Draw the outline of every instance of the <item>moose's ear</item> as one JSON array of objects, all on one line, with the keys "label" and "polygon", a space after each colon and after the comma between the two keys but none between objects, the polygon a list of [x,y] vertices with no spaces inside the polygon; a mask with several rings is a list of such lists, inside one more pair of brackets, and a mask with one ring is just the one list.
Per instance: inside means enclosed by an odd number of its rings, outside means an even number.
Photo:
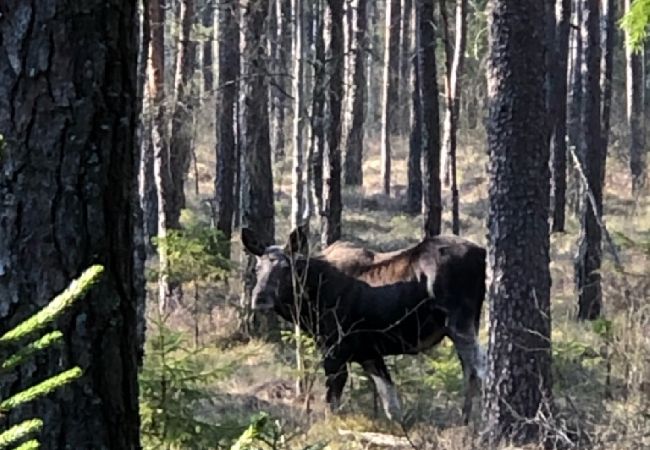
[{"label": "moose's ear", "polygon": [[258,238],[255,232],[248,228],[243,228],[241,232],[241,239],[244,246],[250,253],[256,256],[260,256],[263,255],[266,248],[266,245],[261,242]]},{"label": "moose's ear", "polygon": [[309,256],[309,242],[308,223],[300,225],[290,233],[289,240],[285,248],[285,252],[292,254],[301,254],[305,256]]}]

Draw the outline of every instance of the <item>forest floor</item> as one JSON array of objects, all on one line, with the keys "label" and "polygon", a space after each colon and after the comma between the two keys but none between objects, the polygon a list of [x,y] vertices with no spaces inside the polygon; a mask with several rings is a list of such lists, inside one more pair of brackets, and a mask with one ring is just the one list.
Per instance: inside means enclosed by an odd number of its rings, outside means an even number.
[{"label": "forest floor", "polygon": [[[604,220],[617,245],[625,274],[615,271],[611,252],[605,244],[603,274],[605,314],[608,320],[594,324],[575,322],[576,297],[573,280],[573,260],[580,227],[576,215],[568,210],[567,232],[551,236],[552,264],[553,369],[556,418],[539,420],[560,443],[566,438],[578,443],[565,448],[650,449],[650,381],[650,346],[650,320],[648,310],[650,280],[637,275],[650,273],[650,256],[636,248],[623,245],[621,233],[633,241],[650,241],[650,190],[646,190],[636,201],[631,197],[627,164],[614,154],[609,158]],[[230,281],[226,304],[214,308],[210,319],[202,322],[201,340],[208,348],[208,365],[232,368],[211,386],[212,404],[201,413],[209,421],[246,420],[257,411],[267,411],[291,438],[286,448],[301,448],[310,443],[326,441],[331,449],[412,448],[400,427],[384,418],[381,409],[373,405],[373,389],[358,367],[354,367],[343,395],[342,413],[334,416],[327,412],[324,403],[324,374],[317,366],[307,413],[305,399],[296,397],[293,344],[271,344],[256,340],[241,342],[235,339],[236,307],[240,288],[235,275]],[[415,447],[454,450],[479,448],[476,426],[463,427],[460,414],[462,381],[459,364],[448,340],[425,355],[391,357],[386,360],[407,411],[408,436]],[[372,141],[366,148],[363,189],[344,189],[343,239],[356,241],[378,250],[393,250],[419,241],[422,219],[402,213],[406,182],[406,140],[394,142],[393,191],[390,199],[380,194],[379,149]],[[488,204],[486,138],[460,133],[459,172],[461,235],[481,244],[486,244]],[[280,242],[288,236],[289,224],[291,166],[288,159],[276,165],[276,236]],[[196,217],[208,216],[203,200],[212,193],[214,158],[208,150],[198,152],[199,196],[191,189],[188,204]],[[451,233],[448,191],[445,187],[443,233]],[[480,339],[486,344],[489,304],[485,302]],[[238,234],[233,238],[233,261],[241,261]],[[473,424],[480,419],[480,401],[475,400]],[[178,316],[174,321],[179,327],[190,322]]]}]

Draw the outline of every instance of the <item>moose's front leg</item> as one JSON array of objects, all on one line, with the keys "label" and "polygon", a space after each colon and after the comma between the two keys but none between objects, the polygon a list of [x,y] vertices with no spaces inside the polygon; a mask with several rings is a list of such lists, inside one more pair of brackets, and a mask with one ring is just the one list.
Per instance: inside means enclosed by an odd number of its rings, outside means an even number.
[{"label": "moose's front leg", "polygon": [[326,396],[326,400],[332,412],[336,412],[340,405],[340,399],[348,376],[347,367],[345,361],[335,358],[326,358],[324,362],[324,369],[327,377],[326,384],[327,391]]},{"label": "moose's front leg", "polygon": [[399,422],[402,418],[401,411],[401,407],[398,395],[386,366],[382,357],[377,358],[364,361],[361,364],[364,370],[372,379],[376,387],[383,404],[383,408],[388,418]]}]

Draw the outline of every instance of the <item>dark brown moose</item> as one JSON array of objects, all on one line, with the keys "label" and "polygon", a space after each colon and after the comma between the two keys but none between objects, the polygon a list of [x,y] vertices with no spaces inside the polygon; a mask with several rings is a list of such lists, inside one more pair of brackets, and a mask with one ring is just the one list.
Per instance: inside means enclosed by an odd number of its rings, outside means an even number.
[{"label": "dark brown moose", "polygon": [[462,365],[465,383],[464,422],[468,423],[472,405],[472,398],[478,389],[483,355],[476,339],[482,305],[485,294],[485,249],[467,240],[453,236],[442,236],[426,239],[413,247],[390,253],[376,253],[345,242],[337,242],[325,249],[321,255],[310,255],[307,236],[303,228],[298,228],[291,233],[289,243],[284,247],[260,242],[250,229],[242,229],[242,241],[246,249],[257,257],[257,280],[252,297],[253,309],[272,309],[286,320],[299,324],[303,331],[314,337],[323,358],[327,391],[326,398],[332,410],[337,410],[347,377],[346,363],[353,362],[360,364],[376,385],[386,415],[393,420],[401,417],[399,399],[383,359],[387,355],[419,353],[435,346],[446,336],[452,340]]}]

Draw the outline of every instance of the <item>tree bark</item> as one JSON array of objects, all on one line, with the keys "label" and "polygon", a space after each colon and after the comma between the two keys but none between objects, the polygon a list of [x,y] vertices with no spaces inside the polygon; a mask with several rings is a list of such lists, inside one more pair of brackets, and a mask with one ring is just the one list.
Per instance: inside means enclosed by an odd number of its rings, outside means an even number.
[{"label": "tree bark", "polygon": [[192,82],[196,60],[196,43],[190,38],[195,15],[194,0],[181,0],[180,5],[181,35],[178,44],[175,83],[175,94],[174,111],[172,117],[172,130],[170,144],[170,169],[171,181],[169,226],[173,229],[180,229],[180,210],[185,207],[185,200],[184,187],[189,169],[191,152],[193,141],[194,102],[191,90]]},{"label": "tree bark", "polygon": [[617,8],[615,0],[602,0],[601,35],[601,39],[603,52],[601,60],[601,74],[600,85],[602,96],[602,113],[601,117],[602,131],[602,150],[601,185],[605,186],[605,170],[608,151],[609,135],[613,86],[613,75],[614,55],[616,44],[616,24]]},{"label": "tree bark", "polygon": [[286,119],[288,108],[287,94],[291,91],[290,75],[292,55],[292,0],[277,0],[279,8],[277,13],[279,22],[277,27],[278,33],[277,39],[278,45],[277,51],[276,72],[275,82],[279,88],[274,90],[276,92],[275,103],[276,120],[274,141],[275,145],[274,152],[276,160],[282,160],[285,155],[286,140],[285,133]]},{"label": "tree bark", "polygon": [[399,132],[399,127],[397,116],[399,109],[399,36],[400,32],[401,4],[400,0],[387,0],[386,25],[386,31],[384,53],[384,85],[381,128],[381,173],[383,193],[390,196],[391,182],[391,167],[392,163],[391,146],[391,137]]},{"label": "tree bark", "polygon": [[410,136],[407,172],[407,212],[412,215],[416,215],[422,212],[422,147],[423,143],[422,128],[423,119],[422,100],[421,61],[423,49],[421,45],[420,18],[421,12],[421,2],[416,0],[415,13],[415,55],[413,59],[413,73],[412,106],[413,125]]},{"label": "tree bark", "polygon": [[460,102],[460,91],[462,80],[467,30],[467,0],[457,0],[455,18],[455,42],[452,49],[448,21],[446,20],[445,1],[440,0],[441,15],[444,19],[443,30],[445,37],[446,71],[445,78],[446,108],[443,129],[443,147],[442,154],[446,156],[443,168],[445,184],[451,188],[452,198],[452,233],[459,235],[459,196],[457,184],[456,161],[457,134]]},{"label": "tree bark", "polygon": [[142,273],[136,273],[134,254],[135,179],[137,166],[136,135],[138,107],[137,55],[138,51],[137,2],[118,0],[88,0],[81,4],[58,0],[39,1],[7,0],[0,5],[0,37],[0,132],[6,143],[0,165],[0,335],[36,312],[92,264],[101,264],[106,268],[103,278],[74,309],[56,323],[64,335],[62,345],[28,361],[22,370],[0,381],[0,398],[7,399],[10,392],[17,392],[76,365],[83,370],[83,376],[67,386],[4,416],[6,423],[39,416],[45,423],[39,437],[42,449],[74,448],[139,449],[138,383],[138,298]]},{"label": "tree bark", "polygon": [[[581,137],[585,146],[580,162],[586,176],[588,185],[584,190],[584,196],[582,200],[581,229],[578,252],[575,262],[576,281],[579,298],[578,319],[583,320],[593,320],[600,316],[602,304],[601,277],[600,273],[601,261],[601,229],[599,223],[602,219],[602,141],[600,117],[601,113],[600,68],[601,51],[600,42],[600,13],[599,0],[583,0],[581,29],[584,46],[584,58],[582,69],[583,90],[582,95],[582,130]],[[589,200],[589,190],[595,199],[596,215]]]},{"label": "tree bark", "polygon": [[236,104],[238,95],[239,59],[239,9],[238,2],[230,0],[221,4],[219,10],[219,52],[218,83],[220,87],[218,94],[217,109],[217,173],[215,191],[219,208],[218,212],[217,229],[222,232],[227,243],[231,240],[236,186],[235,179],[237,146],[235,131]]},{"label": "tree bark", "polygon": [[326,62],[324,32],[324,25],[323,10],[321,1],[317,1],[315,9],[314,19],[317,23],[314,26],[315,33],[314,56],[315,63],[314,68],[314,81],[312,103],[312,116],[311,123],[312,133],[310,145],[310,151],[312,158],[309,169],[311,173],[310,177],[313,183],[311,187],[316,209],[319,215],[324,214],[323,195],[323,166],[325,142],[325,113],[326,91]]},{"label": "tree bark", "polygon": [[[645,137],[644,98],[645,82],[643,56],[643,49],[633,52],[628,43],[630,37],[626,34],[626,43],[625,47],[626,57],[626,115],[629,139],[628,144],[630,159],[630,170],[632,177],[632,194],[638,194],[645,181],[646,176],[645,157]],[[624,0],[625,14],[629,11],[632,0]]]},{"label": "tree bark", "polygon": [[489,19],[489,58],[488,83],[491,96],[488,125],[489,171],[489,263],[494,275],[490,289],[490,329],[487,382],[484,392],[484,418],[487,426],[485,436],[491,446],[506,441],[518,445],[540,438],[540,428],[533,419],[540,412],[548,414],[551,403],[551,349],[549,245],[549,157],[545,88],[545,68],[544,19],[545,5],[537,0],[495,0]]},{"label": "tree bark", "polygon": [[[570,83],[570,93],[568,101],[568,118],[567,123],[568,143],[575,151],[580,158],[584,151],[584,145],[581,140],[582,118],[581,120],[583,98],[582,97],[583,85],[582,70],[584,47],[579,24],[572,31],[572,42],[571,67],[570,74],[571,78]],[[572,209],[578,214],[580,209],[580,194],[581,190],[579,178],[573,169],[574,176],[570,177],[573,182],[568,184],[567,188],[568,202],[572,205]],[[583,16],[582,10],[583,0],[573,0],[573,5],[572,9],[573,15],[572,23],[580,24]]]},{"label": "tree bark", "polygon": [[424,236],[431,237],[440,234],[441,228],[441,214],[442,210],[441,199],[440,166],[440,142],[437,73],[435,53],[436,44],[434,18],[434,0],[419,0],[421,3],[419,21],[419,25],[421,52],[420,67],[422,90],[422,113],[423,119],[422,126],[424,161]]},{"label": "tree bark", "polygon": [[399,120],[399,134],[406,135],[410,133],[411,125],[411,106],[409,101],[409,97],[412,92],[410,78],[412,66],[411,62],[413,58],[412,43],[412,28],[411,28],[413,12],[413,0],[403,0],[401,24],[401,38],[400,43],[401,47],[400,56],[400,78],[399,99],[400,99],[398,116]]},{"label": "tree bark", "polygon": [[328,146],[328,168],[324,204],[325,214],[322,229],[322,243],[327,246],[341,238],[341,220],[342,210],[341,187],[341,122],[343,93],[344,46],[343,25],[343,0],[328,0],[330,18],[329,23],[330,27],[329,58],[329,119],[327,134]]},{"label": "tree bark", "polygon": [[356,38],[356,47],[354,67],[354,88],[352,114],[352,125],[348,137],[347,146],[347,150],[345,158],[345,185],[360,186],[363,184],[363,173],[362,169],[363,157],[364,133],[364,126],[365,114],[364,116],[366,81],[365,71],[367,20],[367,0],[358,0],[357,7],[355,40]]},{"label": "tree bark", "polygon": [[202,19],[202,25],[207,32],[207,36],[204,37],[202,48],[202,61],[204,96],[204,98],[209,98],[213,95],[214,91],[213,43],[214,34],[213,30],[215,5],[212,3],[218,0],[206,0],[203,6]]},{"label": "tree bark", "polygon": [[552,128],[551,145],[552,149],[551,162],[552,169],[551,178],[551,196],[553,200],[552,211],[552,232],[563,232],[565,227],[566,191],[566,146],[567,124],[567,86],[570,25],[571,9],[571,0],[560,0],[560,9],[556,29],[555,42],[553,54],[556,62],[555,68],[556,72],[553,81],[552,92],[554,96],[555,114],[550,117]]},{"label": "tree bark", "polygon": [[303,168],[304,164],[303,131],[304,109],[303,102],[304,93],[303,72],[303,47],[304,43],[303,34],[303,7],[301,0],[292,0],[291,8],[294,14],[292,43],[293,67],[292,94],[294,98],[293,115],[293,144],[292,177],[291,216],[291,226],[294,230],[301,224],[304,210],[304,189]]},{"label": "tree bark", "polygon": [[[165,0],[149,0],[151,26],[149,80],[149,86],[152,102],[152,136],[154,176],[157,194],[158,212],[158,239],[163,243],[167,235],[167,231],[170,227],[171,207],[172,206],[171,195],[173,191],[169,161],[169,146],[166,123],[165,73],[164,22]],[[169,308],[175,306],[170,304],[173,296],[172,287],[169,281],[169,264],[165,245],[158,245],[160,273],[159,282],[159,308],[162,314]]]}]

